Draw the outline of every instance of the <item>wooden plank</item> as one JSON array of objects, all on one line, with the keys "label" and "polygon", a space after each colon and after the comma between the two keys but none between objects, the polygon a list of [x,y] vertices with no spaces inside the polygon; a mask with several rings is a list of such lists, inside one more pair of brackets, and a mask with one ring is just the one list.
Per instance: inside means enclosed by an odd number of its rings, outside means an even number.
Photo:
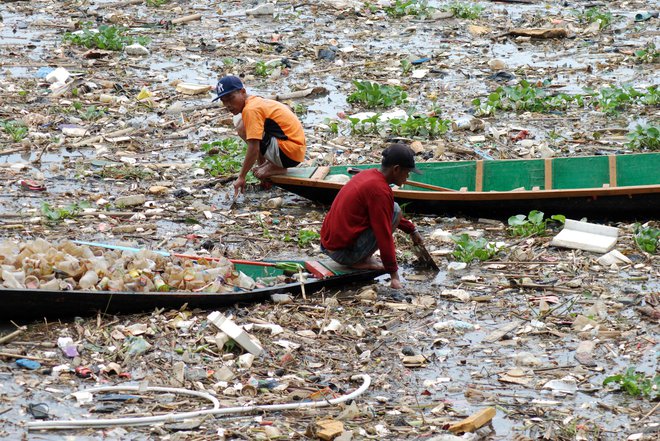
[{"label": "wooden plank", "polygon": [[473,432],[487,424],[490,423],[496,414],[496,409],[492,407],[488,407],[481,410],[467,418],[455,424],[452,425],[447,429],[453,433]]},{"label": "wooden plank", "polygon": [[404,184],[406,185],[413,186],[421,188],[429,189],[439,191],[452,191],[452,192],[456,191],[456,190],[444,187],[423,183],[420,182],[407,180]]},{"label": "wooden plank", "polygon": [[479,192],[483,191],[483,172],[484,174],[483,165],[483,160],[477,160],[476,163],[476,171],[475,192]]},{"label": "wooden plank", "polygon": [[608,156],[609,162],[609,181],[610,187],[616,187],[617,185],[617,163],[616,165],[617,157],[614,155],[610,155]]},{"label": "wooden plank", "polygon": [[552,158],[546,158],[545,160],[544,179],[544,186],[545,190],[551,190],[553,187],[552,182],[553,184],[552,175]]},{"label": "wooden plank", "polygon": [[323,279],[329,277],[335,276],[335,273],[331,271],[319,262],[315,261],[305,261],[305,268],[311,273],[318,279]]},{"label": "wooden plank", "polygon": [[310,179],[319,180],[324,180],[327,175],[328,175],[330,171],[330,167],[328,166],[322,166],[317,168],[315,172],[311,175]]}]

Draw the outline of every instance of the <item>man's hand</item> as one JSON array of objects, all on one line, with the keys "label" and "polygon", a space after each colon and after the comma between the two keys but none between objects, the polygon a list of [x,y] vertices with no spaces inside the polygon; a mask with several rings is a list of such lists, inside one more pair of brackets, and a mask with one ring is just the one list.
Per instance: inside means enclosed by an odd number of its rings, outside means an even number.
[{"label": "man's hand", "polygon": [[410,236],[412,240],[412,242],[416,245],[423,245],[423,239],[421,235],[418,230],[415,230]]},{"label": "man's hand", "polygon": [[390,287],[393,289],[401,289],[402,287],[401,281],[400,281],[399,277],[398,272],[394,272],[396,273],[391,273],[391,280]]},{"label": "man's hand", "polygon": [[234,197],[234,199],[238,197],[239,193],[244,193],[245,191],[246,181],[244,177],[239,176],[235,181],[233,185],[235,190]]}]

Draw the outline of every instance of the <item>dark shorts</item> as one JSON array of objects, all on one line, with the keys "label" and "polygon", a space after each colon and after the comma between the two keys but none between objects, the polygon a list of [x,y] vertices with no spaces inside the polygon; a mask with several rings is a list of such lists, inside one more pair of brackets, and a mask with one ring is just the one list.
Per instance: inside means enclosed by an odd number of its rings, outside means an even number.
[{"label": "dark shorts", "polygon": [[287,156],[279,147],[276,137],[271,137],[269,143],[265,139],[260,142],[260,153],[268,160],[278,166],[286,168],[296,167],[300,162],[295,161]]},{"label": "dark shorts", "polygon": [[[330,251],[321,246],[322,251],[336,262],[346,266],[350,266],[369,258],[378,248],[376,238],[372,229],[368,228],[360,234],[352,247],[343,249]],[[395,202],[393,207],[392,230],[396,229],[396,220],[401,211],[400,206]]]}]

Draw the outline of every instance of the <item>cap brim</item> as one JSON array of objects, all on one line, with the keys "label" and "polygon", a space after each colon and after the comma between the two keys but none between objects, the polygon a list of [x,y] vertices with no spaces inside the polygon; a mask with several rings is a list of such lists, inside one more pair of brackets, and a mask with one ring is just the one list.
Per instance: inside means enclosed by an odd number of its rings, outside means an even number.
[{"label": "cap brim", "polygon": [[416,174],[421,175],[424,173],[417,168],[415,167],[411,169],[411,173],[415,173]]}]

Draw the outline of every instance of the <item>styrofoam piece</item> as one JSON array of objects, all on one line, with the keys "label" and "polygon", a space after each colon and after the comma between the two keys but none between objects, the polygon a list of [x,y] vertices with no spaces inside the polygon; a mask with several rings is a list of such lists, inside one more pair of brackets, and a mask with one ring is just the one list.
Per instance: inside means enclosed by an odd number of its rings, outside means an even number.
[{"label": "styrofoam piece", "polygon": [[617,250],[613,248],[613,250],[606,254],[598,258],[597,261],[601,265],[609,267],[614,264],[632,264],[632,261],[627,257]]},{"label": "styrofoam piece", "polygon": [[48,74],[47,74],[45,78],[47,82],[52,84],[56,83],[60,83],[64,84],[70,76],[70,74],[66,68],[59,67]]},{"label": "styrofoam piece", "polygon": [[612,250],[616,243],[618,238],[618,228],[567,219],[561,232],[552,239],[550,245],[555,246],[582,250],[600,253],[606,253]]},{"label": "styrofoam piece", "polygon": [[231,320],[219,312],[215,311],[208,315],[207,319],[212,323],[220,330],[227,334],[230,337],[240,346],[253,355],[258,356],[263,350],[259,342],[252,338],[240,327]]}]

